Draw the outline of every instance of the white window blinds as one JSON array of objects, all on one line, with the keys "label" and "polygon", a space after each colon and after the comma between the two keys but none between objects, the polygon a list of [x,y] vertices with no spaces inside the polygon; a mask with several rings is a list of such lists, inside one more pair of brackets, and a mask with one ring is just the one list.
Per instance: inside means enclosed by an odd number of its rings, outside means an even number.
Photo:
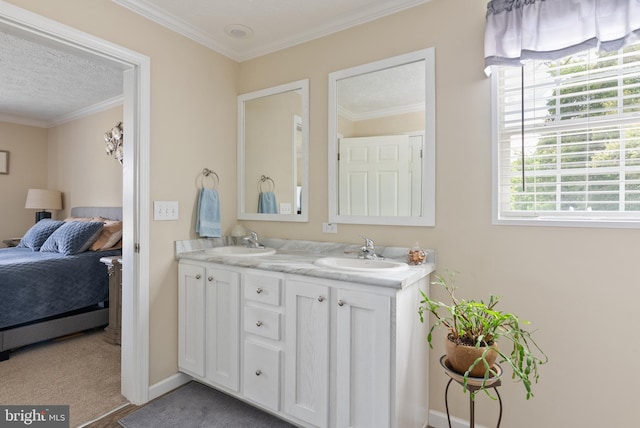
[{"label": "white window blinds", "polygon": [[[534,61],[525,63],[523,79],[524,92],[521,87],[521,68],[500,67],[494,68],[496,136],[495,156],[497,163],[496,191],[498,220],[512,218],[576,220],[616,222],[640,222],[640,45],[633,45],[614,52],[586,51],[553,61]],[[524,93],[524,115],[521,115],[522,98],[520,93]],[[524,129],[524,144],[522,144],[522,129]],[[524,187],[522,181],[524,167]]]}]

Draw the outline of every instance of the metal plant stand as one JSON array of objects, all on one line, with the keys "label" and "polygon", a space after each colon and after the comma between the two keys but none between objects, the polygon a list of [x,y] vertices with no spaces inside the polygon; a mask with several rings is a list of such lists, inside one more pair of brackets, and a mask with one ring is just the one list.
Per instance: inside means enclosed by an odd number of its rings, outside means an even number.
[{"label": "metal plant stand", "polygon": [[[452,428],[448,403],[448,393],[450,385],[454,381],[460,385],[464,386],[463,380],[452,377],[449,371],[446,372],[450,377],[445,390],[445,404],[449,428]],[[501,423],[503,409],[501,397],[497,389],[501,384],[501,380],[497,379],[487,387],[493,388],[497,396],[499,403],[499,414],[496,428],[499,428]],[[470,428],[475,428],[475,402],[471,393],[469,395],[470,417]],[[467,384],[466,388],[471,392],[474,392],[480,390],[482,386]],[[499,369],[500,373],[502,370],[500,367]],[[445,360],[441,359],[441,363]],[[444,369],[448,369],[446,365]]]}]

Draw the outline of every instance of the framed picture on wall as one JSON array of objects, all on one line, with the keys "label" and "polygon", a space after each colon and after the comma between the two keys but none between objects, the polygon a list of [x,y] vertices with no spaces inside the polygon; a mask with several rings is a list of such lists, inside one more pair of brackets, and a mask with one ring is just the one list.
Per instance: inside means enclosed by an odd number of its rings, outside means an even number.
[{"label": "framed picture on wall", "polygon": [[9,172],[9,152],[7,151],[0,150],[0,174],[8,174]]}]

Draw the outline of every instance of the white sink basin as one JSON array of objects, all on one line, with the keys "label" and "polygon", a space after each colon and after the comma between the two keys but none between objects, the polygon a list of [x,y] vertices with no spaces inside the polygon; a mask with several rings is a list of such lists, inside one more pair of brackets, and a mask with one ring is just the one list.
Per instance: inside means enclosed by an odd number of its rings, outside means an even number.
[{"label": "white sink basin", "polygon": [[238,246],[223,246],[221,247],[216,247],[205,250],[205,253],[216,256],[227,257],[248,257],[263,256],[272,255],[276,253],[276,249],[265,247],[267,248],[254,248]]},{"label": "white sink basin", "polygon": [[400,271],[408,269],[408,265],[406,263],[387,260],[375,260],[340,257],[325,257],[316,260],[314,263],[316,266],[341,270],[363,272],[379,272]]}]

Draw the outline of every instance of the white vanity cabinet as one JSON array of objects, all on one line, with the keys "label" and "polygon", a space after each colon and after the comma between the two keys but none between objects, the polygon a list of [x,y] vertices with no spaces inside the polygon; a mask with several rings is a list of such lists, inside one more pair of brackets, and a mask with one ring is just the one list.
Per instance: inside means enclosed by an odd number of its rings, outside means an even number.
[{"label": "white vanity cabinet", "polygon": [[196,265],[180,263],[178,270],[179,274],[178,289],[178,324],[179,328],[178,337],[178,363],[181,371],[197,377],[205,377],[205,346],[206,342],[205,331],[205,267]]},{"label": "white vanity cabinet", "polygon": [[243,396],[271,411],[276,412],[281,411],[282,374],[281,370],[282,362],[283,307],[282,302],[283,275],[269,273],[255,270],[244,270],[242,275],[243,289],[243,322],[244,338],[243,379]]},{"label": "white vanity cabinet", "polygon": [[240,293],[240,276],[237,272],[213,266],[197,265],[179,263],[179,342],[178,363],[181,370],[199,379],[225,387],[233,391],[239,391],[240,367],[240,321],[239,317]]},{"label": "white vanity cabinet", "polygon": [[190,260],[180,260],[179,370],[197,379],[301,426],[323,428],[422,428],[427,421],[428,407],[428,348],[426,337],[428,326],[420,323],[417,311],[420,299],[419,289],[427,291],[428,275],[402,289],[240,267]]},{"label": "white vanity cabinet", "polygon": [[328,426],[329,418],[330,346],[330,314],[331,288],[326,285],[321,285],[304,280],[292,279],[286,281],[286,327],[285,412],[306,422],[312,426],[323,428]]},{"label": "white vanity cabinet", "polygon": [[392,386],[395,382],[392,378],[392,362],[394,350],[392,346],[391,297],[352,290],[337,289],[336,332],[336,413],[337,427],[368,427],[373,428],[395,426],[391,421],[392,404]]}]

